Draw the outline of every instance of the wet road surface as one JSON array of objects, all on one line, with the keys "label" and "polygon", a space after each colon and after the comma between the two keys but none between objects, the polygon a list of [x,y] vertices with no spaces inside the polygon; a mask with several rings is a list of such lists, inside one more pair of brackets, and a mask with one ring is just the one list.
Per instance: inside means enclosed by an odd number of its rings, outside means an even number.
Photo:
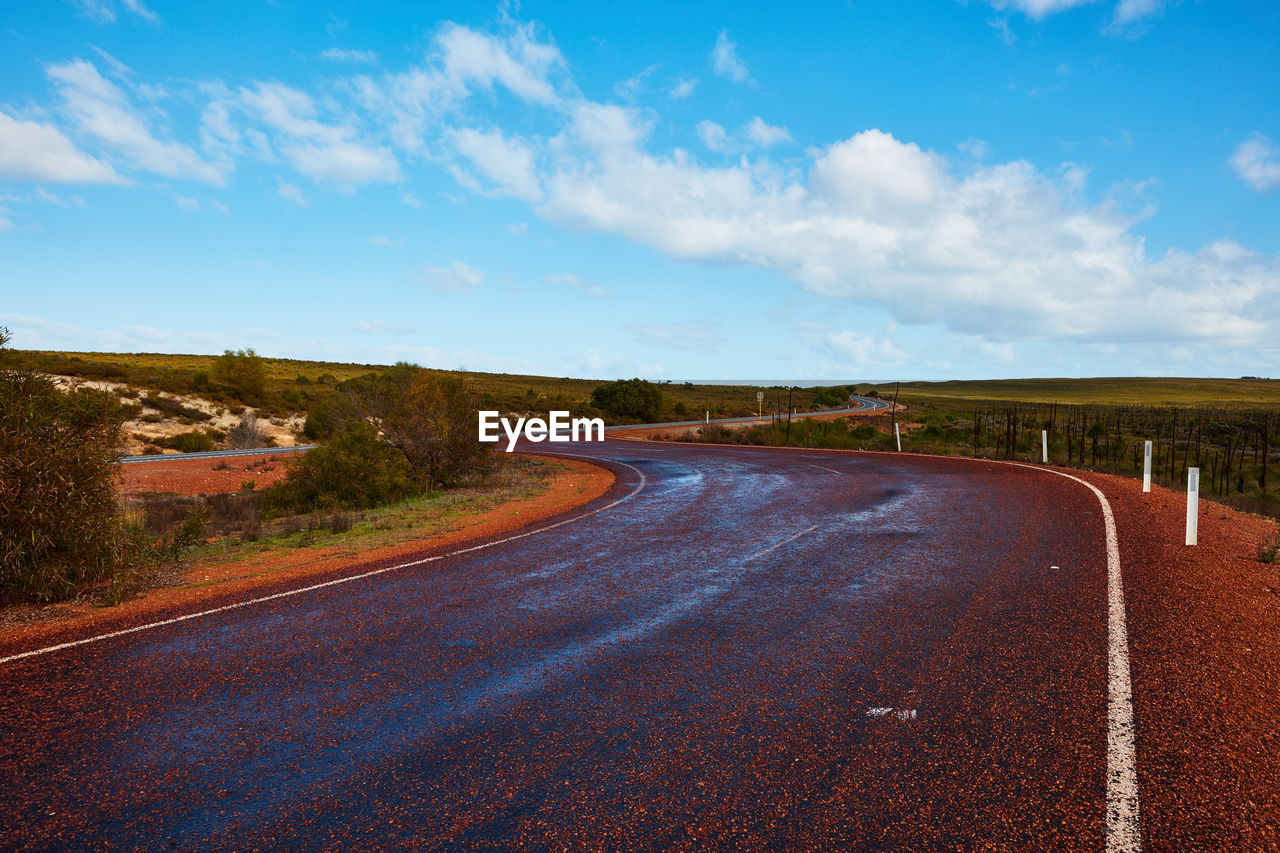
[{"label": "wet road surface", "polygon": [[0,666],[0,847],[22,849],[302,848],[551,849],[1104,849],[1107,731],[1107,574],[1104,532],[1098,501],[1086,488],[1043,472],[947,459],[609,441],[563,451],[598,458],[619,476],[609,495],[572,513],[589,518],[425,563]]}]

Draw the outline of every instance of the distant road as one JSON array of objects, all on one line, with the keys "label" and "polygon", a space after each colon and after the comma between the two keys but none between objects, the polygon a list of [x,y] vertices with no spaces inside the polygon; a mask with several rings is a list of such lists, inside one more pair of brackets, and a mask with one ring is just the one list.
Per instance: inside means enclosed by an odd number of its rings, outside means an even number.
[{"label": "distant road", "polygon": [[[308,445],[240,450],[228,450],[170,454],[159,454],[122,457],[119,461],[123,464],[131,464],[192,459],[285,454],[303,452],[313,449],[316,445]],[[800,418],[821,415],[865,413],[890,408],[890,403],[872,398],[862,397],[850,397],[851,401],[857,401],[858,405],[848,409],[798,413],[793,417]],[[650,427],[695,426],[706,424],[704,420],[606,427],[606,431]],[[762,419],[755,417],[711,419],[710,423],[735,423],[756,421]]]}]

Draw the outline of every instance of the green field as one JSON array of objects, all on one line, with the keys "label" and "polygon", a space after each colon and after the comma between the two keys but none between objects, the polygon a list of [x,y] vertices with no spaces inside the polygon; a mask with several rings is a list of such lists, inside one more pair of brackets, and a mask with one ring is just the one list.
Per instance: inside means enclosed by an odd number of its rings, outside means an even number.
[{"label": "green field", "polygon": [[[939,403],[949,400],[964,401],[1015,401],[1019,402],[1175,406],[1234,406],[1280,408],[1280,379],[1218,379],[1154,377],[1074,378],[980,380],[937,382],[905,382],[901,384],[900,400],[909,404],[913,401]],[[892,397],[894,390],[893,382],[874,386],[882,396]]]}]

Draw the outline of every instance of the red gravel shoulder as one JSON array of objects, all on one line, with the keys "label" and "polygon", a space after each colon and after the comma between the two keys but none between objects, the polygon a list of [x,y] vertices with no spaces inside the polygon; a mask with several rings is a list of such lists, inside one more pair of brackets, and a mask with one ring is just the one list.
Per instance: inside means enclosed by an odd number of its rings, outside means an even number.
[{"label": "red gravel shoulder", "polygon": [[119,465],[120,492],[125,498],[147,492],[172,493],[185,496],[214,494],[238,491],[247,481],[252,481],[256,489],[265,488],[284,478],[287,472],[287,454],[212,458],[176,458]]},{"label": "red gravel shoulder", "polygon": [[1201,501],[1197,546],[1184,545],[1186,495],[1157,487],[1143,495],[1140,481],[1108,475],[1074,472],[1101,488],[1113,505],[1118,528],[1127,608],[1138,741],[1138,771],[1144,835],[1162,849],[1280,850],[1280,565],[1259,562],[1259,545],[1275,541],[1280,529],[1275,521]]}]

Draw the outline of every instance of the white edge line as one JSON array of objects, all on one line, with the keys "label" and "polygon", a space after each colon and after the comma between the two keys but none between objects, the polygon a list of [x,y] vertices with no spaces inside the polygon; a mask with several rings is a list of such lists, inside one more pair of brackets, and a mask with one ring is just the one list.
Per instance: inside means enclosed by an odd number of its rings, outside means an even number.
[{"label": "white edge line", "polygon": [[1051,473],[1080,483],[1092,491],[1100,502],[1104,518],[1107,556],[1108,630],[1108,713],[1106,794],[1107,810],[1106,850],[1110,853],[1136,853],[1142,848],[1136,761],[1136,744],[1126,620],[1126,611],[1122,583],[1117,530],[1112,509],[1101,489],[1083,479],[1054,469],[1014,462],[1005,462],[1012,465]]},{"label": "white edge line", "polygon": [[[0,658],[0,665],[26,658],[50,653],[190,620],[346,583],[489,548],[537,534],[576,522],[617,506],[633,498],[647,486],[647,476],[637,468],[625,462],[609,460],[634,471],[641,478],[635,488],[628,494],[606,505],[568,519],[493,541],[366,572],[201,611],[77,640],[15,654]],[[596,458],[570,454],[539,454],[579,458]]]}]

